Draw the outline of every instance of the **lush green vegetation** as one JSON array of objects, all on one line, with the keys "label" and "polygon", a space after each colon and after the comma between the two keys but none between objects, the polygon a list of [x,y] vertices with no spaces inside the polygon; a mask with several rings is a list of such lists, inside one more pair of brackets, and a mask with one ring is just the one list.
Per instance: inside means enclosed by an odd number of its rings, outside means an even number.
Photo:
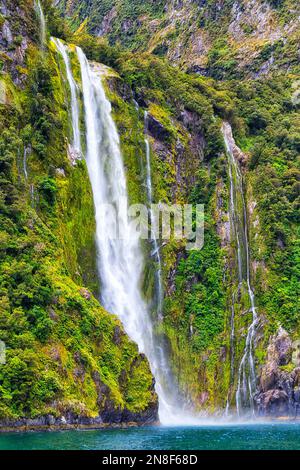
[{"label": "lush green vegetation", "polygon": [[[129,0],[84,1],[73,0],[69,2],[60,0],[59,8],[67,17],[73,30],[84,25],[90,33],[107,38],[111,45],[124,47],[133,51],[149,51],[156,55],[167,57],[185,70],[199,67],[207,74],[217,79],[253,77],[257,74],[264,74],[269,70],[287,69],[298,66],[298,58],[299,28],[295,27],[295,21],[299,11],[298,0],[271,0],[263,8],[259,0],[254,5],[247,1],[222,0],[222,5],[213,0],[202,2],[195,0],[190,2],[152,1],[148,0],[143,2]],[[272,38],[276,35],[277,39]]]},{"label": "lush green vegetation", "polygon": [[[152,169],[156,200],[167,202],[186,201],[206,204],[206,236],[204,249],[197,253],[185,253],[183,246],[173,243],[163,248],[165,286],[168,292],[165,303],[165,317],[163,332],[170,346],[170,354],[174,370],[183,389],[195,397],[201,391],[209,395],[203,405],[214,407],[225,401],[229,379],[229,324],[232,289],[235,290],[234,272],[229,272],[225,265],[234,254],[229,246],[223,250],[216,229],[226,221],[228,194],[226,188],[227,182],[223,143],[220,134],[220,121],[214,119],[216,115],[232,122],[238,143],[249,155],[246,185],[249,208],[255,199],[257,203],[251,217],[251,257],[258,264],[253,281],[261,315],[267,318],[265,334],[256,352],[258,359],[267,344],[269,336],[281,324],[294,335],[298,324],[297,296],[293,295],[297,286],[296,239],[295,226],[297,215],[297,173],[295,162],[299,154],[297,122],[297,108],[293,105],[291,97],[296,76],[291,76],[282,82],[282,75],[267,84],[264,80],[239,83],[234,81],[219,83],[204,78],[186,74],[168,65],[167,61],[146,53],[139,56],[111,46],[104,39],[94,39],[82,28],[74,37],[92,59],[109,64],[118,72],[120,78],[111,78],[110,97],[114,105],[115,116],[121,136],[131,198],[135,202],[145,197],[140,185],[145,177],[142,162],[144,158],[143,123],[143,110],[136,112],[132,101],[133,97],[161,123],[166,133],[162,148],[156,150],[157,135],[153,137]],[[236,330],[246,329],[251,317],[243,313],[248,303],[242,299],[240,304],[236,304]],[[190,145],[193,133],[203,135],[203,162],[192,156]],[[243,349],[243,342],[236,341],[235,362],[237,368]],[[178,141],[183,149],[179,180],[177,164]],[[231,71],[220,62],[221,78],[231,77]],[[182,114],[192,112],[192,123],[183,125]],[[221,217],[215,209],[220,195],[222,202]],[[170,273],[175,267],[175,277],[170,280]],[[149,263],[149,276],[154,267]],[[154,294],[146,287],[147,296]],[[277,132],[279,121],[283,130]],[[219,42],[218,48],[227,44]],[[255,223],[259,218],[259,230]],[[150,281],[147,272],[144,279]],[[219,194],[221,184],[223,194]],[[214,382],[217,376],[219,385]]]},{"label": "lush green vegetation", "polygon": [[[299,161],[300,147],[297,60],[297,34],[284,41],[265,42],[249,67],[241,70],[238,54],[227,33],[229,11],[233,2],[227,0],[221,12],[213,1],[207,2],[206,9],[199,8],[199,25],[210,34],[211,44],[207,58],[210,78],[185,73],[164,59],[165,46],[186,32],[186,25],[178,25],[163,38],[169,40],[152,44],[154,54],[129,52],[124,46],[134,50],[151,40],[148,24],[151,19],[159,20],[165,28],[164,2],[115,2],[118,21],[113,23],[108,39],[94,37],[89,34],[111,9],[111,2],[73,3],[76,19],[69,24],[77,33],[73,34],[48,0],[43,3],[50,33],[82,47],[90,59],[104,63],[114,69],[106,71],[106,87],[120,135],[131,202],[146,201],[145,174],[144,109],[159,125],[149,132],[154,199],[167,203],[205,204],[205,243],[202,250],[187,252],[184,243],[173,240],[162,247],[163,281],[165,290],[164,321],[156,329],[167,345],[173,370],[181,389],[194,399],[199,407],[214,409],[225,404],[230,380],[230,322],[232,295],[236,291],[235,252],[224,233],[228,219],[228,186],[226,156],[220,129],[222,119],[231,122],[236,140],[246,157],[242,167],[248,211],[251,254],[251,274],[260,320],[256,348],[258,373],[271,335],[282,325],[296,340],[299,336]],[[63,65],[52,48],[42,53],[37,46],[39,39],[33,12],[28,20],[29,44],[22,66],[9,56],[1,54],[2,70],[0,77],[1,114],[0,167],[0,337],[7,347],[7,363],[0,368],[0,418],[49,414],[60,415],[69,410],[77,414],[93,416],[110,407],[140,413],[155,402],[150,371],[147,363],[124,333],[118,321],[102,309],[95,297],[99,289],[95,265],[94,212],[91,192],[84,160],[73,166],[68,157],[66,138],[70,136],[68,100],[69,93],[62,79]],[[235,299],[235,371],[239,364],[250,319],[248,300],[242,290],[240,299]],[[148,256],[143,285],[146,298],[153,299],[155,262]],[[254,77],[271,58],[280,71],[272,76],[241,80],[248,72]],[[286,8],[292,1],[270,1],[285,23],[289,21]],[[71,57],[75,76],[79,77],[77,59]],[[16,34],[10,51],[16,51],[20,41]],[[244,33],[250,38],[253,31],[244,24]],[[131,27],[124,31],[123,25],[128,19]],[[291,70],[287,75],[279,72],[287,67]],[[145,245],[145,253],[149,256],[150,247]],[[18,23],[13,31],[22,32]],[[87,14],[90,21],[81,24]],[[136,110],[133,98],[140,104]],[[31,2],[23,2],[28,10]]]},{"label": "lush green vegetation", "polygon": [[267,82],[262,80],[237,86],[237,92],[240,114],[243,118],[246,128],[247,137],[241,137],[241,145],[247,147],[250,153],[249,166],[249,198],[256,201],[257,206],[253,219],[258,215],[259,221],[258,227],[252,229],[251,244],[254,258],[262,265],[257,274],[256,285],[257,295],[262,309],[268,316],[275,329],[279,321],[289,332],[297,331],[299,327],[299,231],[299,184],[300,180],[299,157],[299,105],[293,100],[295,76],[291,75],[286,77],[278,76]]},{"label": "lush green vegetation", "polygon": [[23,417],[35,417],[48,414],[59,416],[69,413],[79,416],[95,417],[109,409],[111,413],[126,410],[138,414],[155,405],[156,397],[153,391],[152,378],[146,359],[139,355],[137,348],[126,336],[118,320],[103,310],[91,292],[99,290],[95,267],[94,232],[94,210],[89,182],[84,161],[72,166],[68,158],[65,138],[69,133],[67,89],[59,72],[55,53],[42,53],[32,44],[26,56],[26,87],[16,88],[7,73],[0,76],[6,98],[1,104],[0,175],[1,188],[0,195],[1,214],[0,219],[0,337],[6,347],[6,363],[0,367],[0,419],[13,419]]},{"label": "lush green vegetation", "polygon": [[[155,1],[147,0],[141,2],[137,0],[127,0],[123,1],[117,0],[104,0],[100,2],[94,0],[86,4],[85,2],[73,1],[70,22],[73,28],[78,28],[83,21],[87,21],[89,31],[97,34],[102,33],[101,28],[101,23],[110,17],[118,21],[113,21],[112,26],[108,26],[111,42],[114,43],[121,41],[123,46],[135,49],[149,41],[151,34],[148,28],[148,21],[161,17],[164,10],[164,1],[160,0]],[[65,0],[60,1],[60,10],[68,12],[69,6]]]}]

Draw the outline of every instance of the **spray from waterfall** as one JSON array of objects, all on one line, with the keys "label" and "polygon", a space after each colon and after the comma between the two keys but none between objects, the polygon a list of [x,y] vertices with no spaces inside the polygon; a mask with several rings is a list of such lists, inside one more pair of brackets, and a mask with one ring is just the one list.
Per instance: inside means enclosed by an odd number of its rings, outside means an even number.
[{"label": "spray from waterfall", "polygon": [[45,17],[43,11],[43,9],[41,5],[40,0],[35,0],[34,6],[40,22],[40,42],[43,49],[46,43],[46,22]]},{"label": "spray from waterfall", "polygon": [[229,123],[223,122],[222,129],[228,157],[228,164],[230,184],[230,213],[231,231],[232,237],[236,244],[237,250],[238,276],[238,286],[237,293],[233,295],[232,299],[231,334],[231,341],[233,341],[232,335],[234,335],[234,306],[242,288],[245,284],[250,305],[250,309],[252,314],[252,321],[248,329],[243,355],[239,365],[238,376],[238,384],[236,394],[236,409],[239,416],[244,408],[249,408],[254,415],[254,402],[253,397],[256,390],[256,378],[254,360],[253,354],[254,350],[255,331],[258,319],[255,303],[254,295],[251,287],[250,278],[250,261],[248,235],[247,215],[243,184],[241,172],[237,161],[234,154],[234,149],[235,143],[232,134],[232,130]]},{"label": "spray from waterfall", "polygon": [[[156,276],[157,296],[157,310],[158,320],[161,321],[163,320],[163,295],[162,272],[162,268],[160,250],[156,237],[154,235],[153,240],[153,250],[152,255],[155,259],[157,264]],[[152,210],[151,206],[153,202],[152,180],[151,173],[151,153],[150,144],[148,139],[146,136],[145,140],[146,154],[146,175],[147,197],[148,201],[151,224],[152,229],[154,233],[156,232],[157,222]],[[147,122],[148,114],[145,110],[144,122],[145,120],[145,131],[147,134]]]}]

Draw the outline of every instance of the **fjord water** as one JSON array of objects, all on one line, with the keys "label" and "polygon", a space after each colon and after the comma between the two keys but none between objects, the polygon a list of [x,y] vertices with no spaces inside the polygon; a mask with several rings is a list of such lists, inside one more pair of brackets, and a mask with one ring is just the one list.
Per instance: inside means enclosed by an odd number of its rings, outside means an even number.
[{"label": "fjord water", "polygon": [[26,433],[0,434],[0,450],[29,449],[35,450],[39,449],[60,450],[300,450],[300,422],[297,423],[261,423],[201,426],[195,427],[167,427],[163,426],[135,428],[80,431],[42,432]]},{"label": "fjord water", "polygon": [[229,208],[230,216],[231,236],[236,244],[238,271],[238,285],[237,292],[233,292],[232,301],[231,336],[234,336],[234,305],[245,283],[250,305],[250,310],[252,314],[252,321],[248,329],[246,339],[243,355],[239,366],[238,375],[238,384],[236,394],[236,405],[238,416],[248,408],[254,415],[254,405],[253,398],[256,388],[256,379],[253,353],[255,330],[258,318],[255,303],[254,295],[250,281],[250,262],[248,232],[247,215],[242,176],[239,164],[234,153],[235,142],[234,141],[230,124],[225,121],[222,126],[222,130],[228,157],[228,163],[230,186],[230,204]]},{"label": "fjord water", "polygon": [[169,365],[165,355],[163,347],[155,333],[153,324],[149,312],[149,307],[143,297],[141,288],[144,268],[144,261],[139,236],[129,223],[128,214],[128,197],[126,183],[126,177],[120,147],[119,136],[111,112],[111,105],[105,94],[97,66],[93,70],[81,48],[76,48],[80,65],[81,73],[85,120],[86,138],[86,159],[94,200],[96,227],[97,262],[101,286],[101,300],[103,305],[108,311],[117,315],[122,322],[129,337],[137,343],[140,352],[144,352],[149,361],[151,369],[156,381],[156,389],[159,399],[159,415],[161,422],[169,422],[178,417],[178,404],[176,388],[170,379],[171,375]]}]

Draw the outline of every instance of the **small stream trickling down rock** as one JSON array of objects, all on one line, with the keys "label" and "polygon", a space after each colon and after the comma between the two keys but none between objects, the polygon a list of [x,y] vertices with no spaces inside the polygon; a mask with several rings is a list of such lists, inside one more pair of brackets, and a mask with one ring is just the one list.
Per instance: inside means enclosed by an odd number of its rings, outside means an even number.
[{"label": "small stream trickling down rock", "polygon": [[71,121],[72,127],[72,147],[69,151],[73,156],[74,154],[74,159],[80,158],[81,154],[81,144],[80,125],[79,112],[78,91],[78,87],[73,77],[68,51],[68,47],[62,41],[57,38],[51,38],[52,43],[54,44],[57,50],[60,54],[63,60],[65,67],[67,79],[69,85],[71,97],[71,111],[72,117]]},{"label": "small stream trickling down rock", "polygon": [[34,6],[35,8],[35,10],[39,19],[40,25],[40,30],[39,28],[40,34],[40,41],[42,49],[45,47],[46,43],[46,22],[45,17],[42,6],[41,5],[40,0],[35,0]]},{"label": "small stream trickling down rock", "polygon": [[[163,320],[163,299],[164,295],[163,291],[162,274],[162,268],[160,250],[157,240],[155,235],[152,240],[153,244],[153,248],[152,255],[156,261],[157,265],[156,274],[157,298],[157,312],[158,320],[161,321]],[[150,216],[151,223],[152,233],[156,233],[157,222],[153,213],[151,205],[152,205],[153,201],[152,178],[151,173],[151,150],[149,140],[146,135],[145,139],[146,157],[146,178],[147,196],[149,208]],[[144,120],[145,124],[145,132],[147,136],[147,119],[148,114],[145,110]]]},{"label": "small stream trickling down rock", "polygon": [[[234,150],[238,150],[233,137],[230,123],[224,122],[222,126],[222,132],[224,137],[228,158],[228,171],[230,183],[230,212],[231,234],[233,240],[236,246],[236,253],[238,269],[238,283],[237,292],[233,294],[232,301],[232,309],[231,328],[234,328],[234,313],[235,303],[240,295],[241,291],[245,287],[249,302],[252,315],[252,320],[248,329],[242,358],[239,365],[238,374],[238,383],[236,393],[236,409],[239,416],[244,413],[248,408],[253,416],[255,412],[254,405],[254,395],[256,391],[256,377],[254,359],[254,346],[255,334],[258,318],[253,291],[251,287],[250,276],[250,262],[247,214],[242,175]],[[233,333],[235,332],[231,331],[231,341]]]}]

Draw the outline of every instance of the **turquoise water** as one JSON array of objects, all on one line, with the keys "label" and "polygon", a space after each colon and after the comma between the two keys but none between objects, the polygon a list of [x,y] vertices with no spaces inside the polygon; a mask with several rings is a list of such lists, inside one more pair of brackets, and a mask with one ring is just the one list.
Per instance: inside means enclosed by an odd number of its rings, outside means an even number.
[{"label": "turquoise water", "polygon": [[14,433],[0,434],[0,450],[30,449],[71,450],[180,450],[213,450],[217,449],[232,450],[237,450],[241,449],[248,450],[262,449],[267,450],[300,450],[300,422],[297,423],[281,423],[230,425],[211,425],[192,427],[168,427],[160,426],[154,427],[76,431],[44,432]]}]

